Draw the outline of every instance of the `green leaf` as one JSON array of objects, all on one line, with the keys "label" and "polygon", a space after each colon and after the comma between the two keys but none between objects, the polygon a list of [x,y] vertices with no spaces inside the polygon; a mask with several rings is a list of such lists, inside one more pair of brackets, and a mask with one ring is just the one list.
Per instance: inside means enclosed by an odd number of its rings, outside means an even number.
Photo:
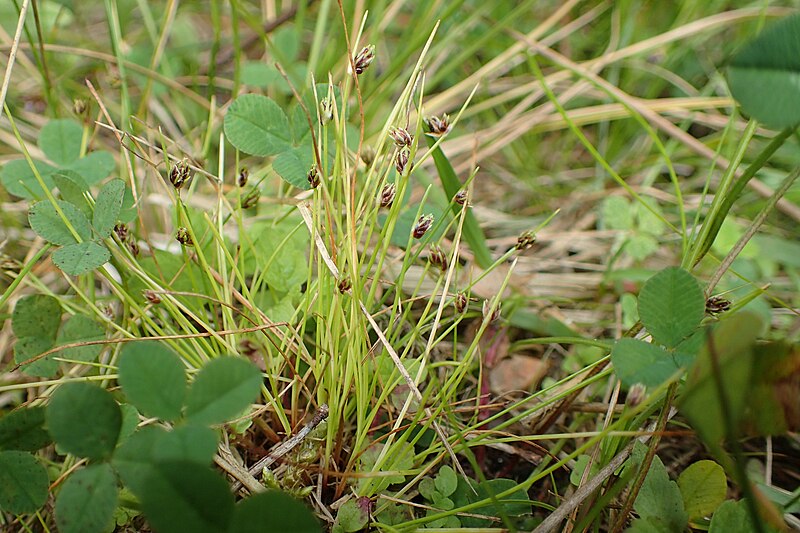
[{"label": "green leaf", "polygon": [[83,128],[76,122],[70,119],[56,119],[48,122],[41,130],[38,141],[39,146],[48,158],[51,161],[59,165],[66,165],[78,159],[80,154],[83,132]]},{"label": "green leaf", "polygon": [[137,409],[132,405],[124,402],[120,407],[122,414],[122,423],[120,431],[120,436],[118,440],[118,445],[126,441],[136,431],[139,421],[139,417],[140,415]]},{"label": "green leaf", "polygon": [[768,27],[754,40],[749,43],[731,60],[728,72],[728,83],[732,94],[747,114],[770,127],[777,129],[793,127],[800,123],[800,15],[792,15]]},{"label": "green leaf", "polygon": [[118,495],[118,489],[114,473],[110,465],[106,463],[91,465],[75,472],[67,479],[58,495],[55,505],[55,512],[56,522],[60,533],[70,533],[103,532],[112,525],[114,511],[117,507]]},{"label": "green leaf", "polygon": [[112,154],[106,151],[94,151],[64,167],[67,170],[73,171],[82,176],[87,184],[91,186],[100,182],[111,174],[116,167],[116,163]]},{"label": "green leaf", "polygon": [[92,208],[89,204],[84,194],[88,190],[88,186],[82,176],[70,170],[58,170],[52,174],[52,180],[59,190],[61,199],[74,205],[88,218],[92,216]]},{"label": "green leaf", "polygon": [[54,393],[47,407],[47,426],[55,441],[68,452],[76,456],[99,460],[109,457],[113,451],[119,436],[122,420],[121,409],[109,392],[99,386],[85,382],[69,382],[61,385]]},{"label": "green leaf", "polygon": [[751,516],[747,509],[746,502],[742,501],[727,500],[718,507],[712,518],[708,533],[727,533],[731,532],[744,533],[754,533],[759,530],[756,529],[752,521]]},{"label": "green leaf", "polygon": [[30,453],[22,451],[1,451],[0,456],[0,509],[14,514],[33,513],[43,506],[47,499],[49,484],[47,472],[43,465]]},{"label": "green leaf", "polygon": [[622,196],[607,196],[603,201],[602,206],[602,224],[604,229],[619,230],[632,230],[634,226],[633,214],[633,210],[628,199]]},{"label": "green leaf", "polygon": [[647,233],[654,236],[658,236],[662,234],[666,228],[663,218],[657,215],[663,215],[662,211],[658,203],[655,199],[648,197],[643,197],[639,200],[650,207],[648,208],[640,203],[636,203],[636,210],[637,228],[639,231]]},{"label": "green leaf", "polygon": [[661,517],[653,516],[647,516],[647,517],[636,519],[631,523],[631,527],[625,530],[625,533],[675,533],[675,531],[667,521]]},{"label": "green leaf", "polygon": [[[391,485],[405,481],[405,475],[398,472],[413,469],[414,447],[407,442],[397,442],[392,444],[392,448],[385,454],[381,465],[376,464],[386,444],[380,443],[373,444],[362,453],[358,465],[358,472],[363,473],[384,473],[379,477],[365,477],[358,479],[356,490],[357,494],[379,493]],[[395,472],[390,475],[385,475],[391,472]]]},{"label": "green leaf", "polygon": [[[58,344],[69,344],[79,342],[102,340],[104,337],[104,330],[101,325],[88,316],[79,314],[71,317],[66,321],[60,333],[58,340]],[[103,345],[91,345],[65,349],[57,353],[56,356],[61,358],[88,363],[96,360],[103,349]]]},{"label": "green leaf", "polygon": [[[471,210],[467,210],[463,226],[463,237],[473,252],[477,265],[485,269],[493,263],[492,254],[487,245],[484,234]],[[447,197],[451,199],[461,190],[462,185],[448,159],[438,145],[432,152],[439,177]],[[453,215],[458,217],[463,207],[453,202],[452,209]],[[433,147],[436,142],[435,138],[425,135],[429,146]]]},{"label": "green leaf", "polygon": [[[404,248],[408,245],[409,238],[418,220],[418,205],[413,205],[402,211],[397,218],[390,240],[393,245]],[[434,218],[434,226],[420,240],[412,239],[412,243],[417,242],[423,245],[437,242],[444,234],[446,228],[446,224],[437,224],[446,215],[446,211],[435,205],[430,205],[426,204],[421,214],[431,214]],[[386,225],[386,218],[379,215],[379,219],[382,225]]]},{"label": "green leaf", "polygon": [[242,243],[244,270],[250,275],[255,274],[262,276],[271,289],[285,293],[298,291],[301,285],[308,277],[308,263],[307,259],[308,235],[307,231],[295,231],[298,226],[294,220],[285,220],[280,223],[255,222],[247,231],[248,240]]},{"label": "green leaf", "polygon": [[155,530],[164,533],[181,533],[185,532],[202,533],[217,533],[227,530],[233,514],[234,506],[234,499],[225,480],[218,474],[207,467],[188,461],[169,461],[157,463],[156,467],[151,469],[145,481],[145,490],[140,496],[145,515]]},{"label": "green leaf", "polygon": [[199,424],[219,424],[233,418],[250,405],[259,393],[262,382],[261,374],[257,367],[248,361],[233,357],[221,357],[211,361],[204,366],[197,375],[189,390],[186,405],[187,420]]},{"label": "green leaf", "polygon": [[61,321],[61,307],[58,300],[54,297],[42,294],[36,294],[23,297],[17,302],[12,315],[12,326],[14,334],[19,338],[26,337],[40,337],[55,340]]},{"label": "green leaf", "polygon": [[[18,339],[14,347],[14,359],[17,364],[21,364],[51,349],[54,345],[54,341],[48,338],[42,337],[23,337]],[[55,377],[58,373],[58,363],[52,359],[57,355],[53,353],[39,359],[22,367],[21,371],[27,375],[45,377]]]},{"label": "green leaf", "polygon": [[241,68],[241,80],[243,84],[261,88],[266,88],[284,80],[279,71],[274,67],[261,61],[244,61]]},{"label": "green leaf", "polygon": [[120,222],[124,223],[128,223],[134,220],[138,215],[138,210],[135,204],[135,199],[131,188],[126,185],[122,203],[122,207],[118,216]]},{"label": "green leaf", "polygon": [[[67,245],[79,242],[56,210],[55,206],[48,199],[33,204],[29,210],[28,218],[31,228],[40,236],[49,242],[58,245]],[[91,229],[88,219],[74,204],[61,200],[57,200],[58,205],[82,242],[91,239]]]},{"label": "green leaf", "polygon": [[218,439],[215,431],[208,427],[191,425],[184,425],[167,432],[159,438],[153,452],[152,458],[156,461],[181,460],[194,462],[200,464],[210,464],[217,450]]},{"label": "green leaf", "polygon": [[108,182],[99,192],[95,205],[92,224],[96,232],[103,238],[107,238],[111,233],[118,219],[122,205],[125,189],[125,183],[121,180],[115,179]]},{"label": "green leaf", "polygon": [[704,316],[705,308],[705,299],[700,285],[691,274],[681,268],[669,267],[651,277],[641,289],[639,297],[639,314],[642,322],[655,341],[668,347],[673,348],[692,333],[699,325]]},{"label": "green leaf", "polygon": [[639,515],[645,519],[652,517],[659,519],[667,524],[671,531],[683,531],[688,523],[688,517],[683,505],[681,493],[676,483],[670,479],[664,466],[659,457],[655,456],[639,493],[634,503],[634,508]]},{"label": "green leaf", "polygon": [[652,235],[645,233],[638,233],[633,235],[626,241],[624,249],[627,254],[635,260],[642,261],[656,252],[659,248],[658,242]]},{"label": "green leaf", "polygon": [[287,117],[278,105],[268,97],[254,94],[246,94],[239,97],[230,105],[224,119],[224,130],[226,137],[231,144],[239,150],[248,154],[260,156],[268,156],[277,154],[291,149],[291,135]]},{"label": "green leaf", "polygon": [[621,338],[614,346],[611,353],[611,360],[616,374],[625,386],[629,387],[636,383],[641,383],[650,388],[654,388],[663,383],[679,369],[680,365],[671,354],[660,347],[637,339],[627,338]]},{"label": "green leaf", "polygon": [[292,148],[279,154],[273,162],[273,169],[288,183],[302,190],[308,190],[311,188],[308,178],[308,173],[312,166],[314,159],[309,148],[302,147]]},{"label": "green leaf", "polygon": [[[737,423],[742,417],[750,399],[743,391],[750,391],[753,369],[753,348],[762,328],[762,323],[758,315],[747,312],[739,312],[724,320],[714,328],[710,340],[699,353],[689,374],[679,404],[679,409],[690,421],[692,426],[711,449],[715,452],[722,452],[719,443],[727,433],[725,412],[729,414],[733,422]],[[716,378],[720,379],[728,405],[726,410],[722,409]],[[716,363],[712,365],[712,357],[716,358]],[[734,432],[737,428],[727,428]],[[719,369],[718,376],[715,368]]]},{"label": "green leaf", "polygon": [[116,450],[113,456],[112,463],[125,485],[141,499],[146,489],[145,482],[155,464],[153,458],[158,442],[168,431],[162,427],[158,426],[146,426],[139,429]]},{"label": "green leaf", "polygon": [[[571,484],[577,487],[581,485],[581,481],[587,466],[589,466],[590,456],[585,454],[580,454],[575,461],[575,466],[570,474],[570,480]],[[597,463],[597,461],[592,461],[587,479],[590,479],[596,475],[600,468]]]},{"label": "green leaf", "polygon": [[727,484],[724,469],[718,464],[710,460],[702,460],[694,463],[682,472],[678,479],[678,484],[687,514],[690,520],[696,520],[713,514],[726,498]]},{"label": "green leaf", "polygon": [[78,276],[100,267],[110,260],[110,252],[102,243],[94,241],[85,241],[80,243],[65,246],[55,251],[52,256],[53,263],[66,273],[73,276]]},{"label": "green leaf", "polygon": [[426,478],[421,479],[419,483],[417,488],[419,492],[424,498],[430,502],[433,502],[442,497],[443,497],[437,490],[435,485],[434,480],[429,477],[424,477]]},{"label": "green leaf", "polygon": [[440,469],[434,481],[435,486],[439,493],[446,497],[450,496],[456,489],[458,480],[455,472],[452,467],[445,465],[440,468]]},{"label": "green leaf", "polygon": [[[457,490],[450,496],[457,508],[472,503],[489,498],[518,486],[516,481],[504,478],[492,479],[479,483],[469,480],[469,486],[463,478],[459,478]],[[503,518],[523,515],[531,513],[531,503],[525,490],[521,488],[502,498],[495,498],[495,502],[470,510],[470,514],[499,517]],[[461,517],[462,527],[471,528],[488,527],[493,520],[469,516]]]},{"label": "green leaf", "polygon": [[0,418],[0,450],[14,450],[35,451],[49,445],[52,441],[48,432],[44,429],[45,407],[28,407],[20,408],[5,415]]},{"label": "green leaf", "polygon": [[350,499],[343,504],[338,510],[336,518],[336,522],[342,529],[345,533],[354,533],[360,531],[365,528],[369,520],[369,515],[367,510],[358,505],[357,499]]},{"label": "green leaf", "polygon": [[[16,304],[12,317],[12,326],[15,334],[18,338],[14,348],[15,363],[22,363],[52,348],[61,320],[61,308],[58,300],[50,296],[38,294],[24,297]],[[52,354],[26,365],[21,369],[25,374],[44,377],[54,377],[58,371],[58,363],[52,360],[56,354]]]},{"label": "green leaf", "polygon": [[286,532],[299,533],[322,533],[322,528],[312,512],[306,505],[287,494],[280,491],[269,491],[256,494],[239,502],[236,506],[234,513],[233,520],[229,529],[229,533],[282,533]]},{"label": "green leaf", "polygon": [[179,358],[163,343],[156,341],[142,341],[127,344],[122,351],[119,362],[119,382],[128,399],[139,411],[147,416],[175,422],[180,416],[187,387],[185,369]]},{"label": "green leaf", "polygon": [[[0,175],[4,187],[12,194],[19,197],[30,200],[41,198],[45,195],[27,160],[23,159],[19,159],[11,161],[4,166]],[[42,161],[33,160],[34,166],[38,171],[49,191],[54,187],[54,183],[52,175],[56,168]]]}]

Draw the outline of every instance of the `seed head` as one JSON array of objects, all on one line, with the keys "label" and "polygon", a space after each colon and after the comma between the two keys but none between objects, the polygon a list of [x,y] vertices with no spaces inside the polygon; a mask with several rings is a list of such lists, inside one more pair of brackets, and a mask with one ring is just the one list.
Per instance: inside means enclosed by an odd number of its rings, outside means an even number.
[{"label": "seed head", "polygon": [[448,260],[446,255],[441,249],[441,248],[435,245],[431,245],[428,257],[429,262],[433,265],[439,267],[442,272],[446,271],[448,267]]},{"label": "seed head", "polygon": [[459,292],[456,296],[454,301],[454,305],[456,310],[459,314],[463,313],[467,309],[468,303],[468,299],[465,293]]},{"label": "seed head", "polygon": [[175,164],[172,168],[169,175],[169,179],[171,183],[175,188],[177,190],[181,189],[190,176],[190,169],[187,161],[184,157],[184,159]]},{"label": "seed head", "polygon": [[316,166],[312,166],[310,170],[309,170],[307,174],[307,178],[308,182],[312,189],[317,188],[320,184],[320,178],[318,170]]},{"label": "seed head", "polygon": [[134,257],[138,257],[140,253],[140,248],[136,240],[132,239],[127,242],[128,248],[130,252]]},{"label": "seed head", "polygon": [[180,227],[176,233],[176,240],[184,246],[194,246],[194,243],[190,234],[186,227]]},{"label": "seed head", "polygon": [[456,204],[463,206],[469,206],[468,201],[468,194],[465,189],[461,189],[454,195],[453,200]]},{"label": "seed head", "polygon": [[712,316],[715,316],[719,314],[729,310],[731,306],[731,301],[721,297],[717,296],[713,296],[708,298],[706,302],[706,313]]},{"label": "seed head", "polygon": [[160,304],[162,300],[159,295],[150,289],[145,289],[143,293],[144,298],[150,303],[155,305]]},{"label": "seed head", "polygon": [[248,209],[253,207],[257,205],[259,201],[260,197],[260,191],[257,187],[253,187],[245,194],[241,197],[240,202],[240,207],[243,209]]},{"label": "seed head", "polygon": [[354,60],[354,66],[356,75],[361,75],[370,65],[373,61],[375,57],[375,45],[367,45],[357,54]]},{"label": "seed head", "polygon": [[526,250],[531,248],[536,241],[536,235],[531,231],[526,231],[519,236],[515,247],[517,251],[521,251]]},{"label": "seed head", "polygon": [[635,407],[642,402],[646,395],[646,386],[641,383],[634,383],[630,388],[626,397],[625,405],[629,407]]},{"label": "seed head", "polygon": [[105,305],[99,307],[99,308],[104,316],[109,320],[114,320],[114,319],[116,315],[115,314],[114,308],[111,304],[107,304]]},{"label": "seed head", "polygon": [[428,231],[431,227],[434,221],[434,216],[431,214],[426,214],[421,216],[420,217],[412,230],[412,234],[415,239],[421,239]]},{"label": "seed head", "polygon": [[439,137],[449,132],[451,128],[450,119],[447,114],[443,114],[441,118],[436,116],[431,116],[425,119],[425,122],[428,127],[428,133],[435,137]]},{"label": "seed head", "polygon": [[386,208],[392,205],[396,195],[396,183],[389,183],[384,185],[381,191],[380,196],[380,207]]},{"label": "seed head", "polygon": [[320,122],[323,126],[327,124],[332,120],[333,116],[333,103],[330,98],[325,97],[320,100],[319,107],[319,116]]},{"label": "seed head", "polygon": [[249,176],[249,172],[248,168],[243,166],[239,169],[239,173],[238,173],[236,182],[238,187],[242,188],[247,184]]},{"label": "seed head", "polygon": [[413,142],[413,136],[404,128],[393,128],[389,130],[389,135],[392,139],[397,147],[402,148],[406,147],[410,147]]},{"label": "seed head", "polygon": [[352,285],[350,278],[346,277],[341,279],[338,283],[338,290],[343,294],[347,292],[351,289]]},{"label": "seed head", "polygon": [[409,152],[405,149],[401,149],[397,154],[395,160],[395,167],[399,174],[403,174],[404,171],[409,160]]},{"label": "seed head", "polygon": [[130,235],[129,230],[126,224],[120,222],[114,225],[113,230],[119,241],[123,243],[127,241]]},{"label": "seed head", "polygon": [[370,145],[364,145],[360,153],[360,157],[361,159],[367,167],[371,166],[375,159],[376,155],[375,149]]},{"label": "seed head", "polygon": [[73,101],[73,111],[76,115],[81,116],[85,115],[88,110],[88,102],[84,99],[78,98]]},{"label": "seed head", "polygon": [[247,357],[253,357],[257,355],[259,351],[259,346],[255,342],[250,339],[242,339],[239,344],[239,352]]},{"label": "seed head", "polygon": [[482,307],[482,313],[485,319],[489,318],[488,319],[489,323],[494,323],[500,318],[501,314],[501,303],[499,302],[494,310],[491,309],[491,304],[490,300],[484,300]]}]

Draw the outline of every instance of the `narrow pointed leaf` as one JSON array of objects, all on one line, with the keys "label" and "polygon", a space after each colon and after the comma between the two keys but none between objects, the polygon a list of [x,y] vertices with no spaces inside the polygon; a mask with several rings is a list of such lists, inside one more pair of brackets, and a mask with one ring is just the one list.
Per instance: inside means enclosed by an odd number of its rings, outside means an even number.
[{"label": "narrow pointed leaf", "polygon": [[[485,237],[473,213],[469,210],[465,216],[463,228],[463,236],[473,253],[477,264],[482,268],[488,268],[493,262],[492,255],[486,243]],[[447,197],[452,198],[461,190],[462,185],[448,159],[438,145],[432,153],[439,177]],[[460,210],[468,207],[453,204],[453,216],[460,216]],[[434,146],[436,139],[426,135],[429,146]]]}]

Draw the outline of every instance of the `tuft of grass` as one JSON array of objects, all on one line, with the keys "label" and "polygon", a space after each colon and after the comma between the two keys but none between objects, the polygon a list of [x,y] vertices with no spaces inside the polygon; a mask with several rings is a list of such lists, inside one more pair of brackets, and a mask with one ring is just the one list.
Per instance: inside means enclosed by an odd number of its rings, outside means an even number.
[{"label": "tuft of grass", "polygon": [[[328,531],[356,531],[359,524],[383,531],[503,527],[512,530],[602,529],[623,530],[634,510],[643,521],[655,476],[712,457],[753,501],[757,500],[736,463],[748,452],[772,466],[764,485],[788,488],[792,473],[772,450],[796,445],[783,431],[756,442],[729,428],[736,450],[705,450],[698,421],[676,410],[688,379],[677,371],[637,397],[609,365],[619,338],[645,343],[636,300],[647,279],[670,265],[681,265],[705,294],[732,300],[731,314],[750,310],[765,324],[759,338],[796,344],[797,272],[797,231],[796,134],[774,135],[738,113],[717,69],[735,48],[788,9],[721,0],[640,6],[637,2],[494,3],[490,2],[263,2],[32,2],[25,0],[0,7],[9,58],[0,96],[4,114],[0,123],[0,354],[6,373],[0,381],[2,411],[46,405],[62,383],[96,382],[128,406],[117,382],[122,347],[157,338],[176,354],[191,380],[213,361],[229,355],[248,360],[262,371],[258,400],[229,423],[216,426],[216,464],[242,497],[267,485],[304,497]],[[66,195],[34,161],[49,159],[38,133],[52,118],[72,119],[83,131],[76,160],[101,151],[112,153],[116,168],[76,194],[92,214],[100,187],[112,177],[126,182],[125,224],[96,239],[111,253],[110,262],[83,275],[68,276],[50,261],[55,249],[30,228],[26,214],[33,199],[48,201],[73,237],[81,237],[57,202]],[[269,96],[288,117],[286,138],[302,139],[293,163],[236,150],[222,124],[235,99],[248,93]],[[11,320],[17,302],[34,293],[55,298],[65,319],[83,316],[102,329],[101,339],[58,337],[37,353],[24,352]],[[50,446],[39,451],[56,495],[82,460]],[[0,513],[2,527],[19,530],[54,527],[53,509],[28,514]],[[118,506],[120,527],[145,527],[139,503],[133,496]],[[792,507],[764,490],[758,512],[789,513]],[[42,198],[21,198],[9,192],[22,177],[43,189]],[[315,170],[319,185],[296,188],[281,176]],[[359,51],[374,44],[376,58],[359,74],[354,73]],[[431,136],[430,119],[449,114],[451,128]],[[31,375],[32,362],[54,361],[53,375]],[[270,456],[306,426],[299,447]],[[135,415],[138,427],[180,425]],[[710,520],[692,515],[683,525],[707,530]],[[102,347],[89,361],[75,356],[75,348]],[[725,321],[724,315],[706,315],[697,330]],[[412,140],[399,147],[390,134],[400,127]],[[689,355],[716,357],[701,341]],[[243,473],[269,457],[269,472]],[[176,172],[189,178],[178,188],[170,180]]]}]

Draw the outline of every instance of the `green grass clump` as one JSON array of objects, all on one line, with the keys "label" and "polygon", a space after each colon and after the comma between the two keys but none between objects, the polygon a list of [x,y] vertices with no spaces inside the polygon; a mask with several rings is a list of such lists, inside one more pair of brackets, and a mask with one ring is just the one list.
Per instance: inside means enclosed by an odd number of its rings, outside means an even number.
[{"label": "green grass clump", "polygon": [[[752,7],[734,2],[638,4],[634,2],[349,2],[84,2],[16,0],[0,6],[9,59],[0,97],[0,230],[0,357],[0,529],[12,531],[269,531],[562,530],[730,530],[732,523],[759,532],[796,524],[797,494],[789,460],[796,448],[797,346],[798,192],[796,64],[770,55],[789,47],[797,19],[780,7]],[[752,97],[752,85],[763,82],[788,113]]]}]

